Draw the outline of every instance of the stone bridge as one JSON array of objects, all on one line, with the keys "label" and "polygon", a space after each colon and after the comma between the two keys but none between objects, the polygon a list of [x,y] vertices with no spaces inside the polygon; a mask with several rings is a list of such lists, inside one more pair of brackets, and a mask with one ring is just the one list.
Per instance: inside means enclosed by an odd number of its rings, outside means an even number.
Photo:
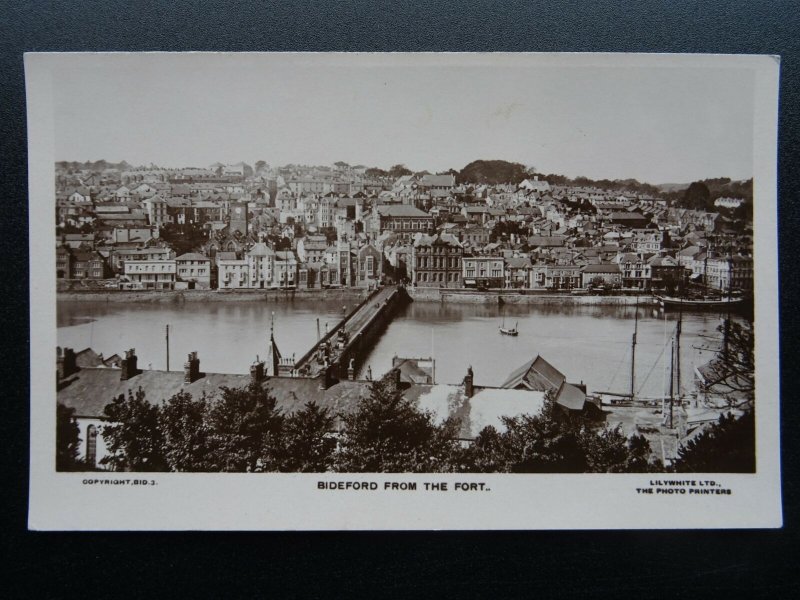
[{"label": "stone bridge", "polygon": [[370,351],[376,339],[385,328],[399,308],[411,300],[402,286],[387,286],[374,291],[349,314],[322,338],[303,356],[294,363],[293,373],[301,377],[317,377],[324,374],[326,379],[355,379],[362,369],[363,361]]}]

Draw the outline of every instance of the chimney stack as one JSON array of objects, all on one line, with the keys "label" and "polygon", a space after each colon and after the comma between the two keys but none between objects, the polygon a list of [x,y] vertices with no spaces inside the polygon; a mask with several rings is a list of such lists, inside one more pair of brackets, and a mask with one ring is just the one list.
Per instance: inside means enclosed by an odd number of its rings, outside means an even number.
[{"label": "chimney stack", "polygon": [[137,357],[133,348],[125,351],[125,357],[121,362],[121,375],[120,380],[124,381],[132,378],[139,373],[137,366]]},{"label": "chimney stack", "polygon": [[195,351],[188,354],[187,362],[184,365],[184,383],[191,383],[195,381],[199,378],[200,374],[199,366],[200,362],[196,351]]},{"label": "chimney stack", "polygon": [[250,368],[251,382],[255,384],[261,383],[265,378],[265,361],[256,361]]},{"label": "chimney stack", "polygon": [[326,390],[339,381],[334,375],[335,367],[334,365],[330,365],[325,367],[319,377],[320,380],[319,389]]},{"label": "chimney stack", "polygon": [[394,368],[391,373],[392,381],[394,385],[396,390],[400,389],[401,385],[401,368]]},{"label": "chimney stack", "polygon": [[77,371],[76,356],[74,350],[71,348],[64,348],[63,350],[59,347],[57,347],[57,372],[58,380],[68,377]]},{"label": "chimney stack", "polygon": [[464,383],[465,393],[466,397],[471,398],[474,394],[474,376],[472,367],[470,365],[467,371],[467,373],[464,379]]}]

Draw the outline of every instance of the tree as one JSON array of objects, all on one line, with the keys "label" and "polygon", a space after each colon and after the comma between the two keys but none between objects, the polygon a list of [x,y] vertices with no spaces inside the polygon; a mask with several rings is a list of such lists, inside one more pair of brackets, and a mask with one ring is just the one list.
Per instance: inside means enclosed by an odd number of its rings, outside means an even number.
[{"label": "tree", "polygon": [[267,165],[266,161],[261,160],[257,160],[255,164],[255,172],[258,173],[264,169],[265,169]]},{"label": "tree", "polygon": [[684,193],[681,203],[681,207],[696,210],[705,210],[710,209],[711,205],[709,187],[701,181],[697,181],[690,184]]},{"label": "tree", "polygon": [[382,379],[372,383],[369,396],[360,401],[355,411],[342,417],[344,428],[340,440],[340,446],[335,456],[335,469],[340,472],[438,472],[454,470],[460,451],[456,438],[457,424],[449,419],[440,425],[435,424],[432,413],[418,409],[413,402],[403,397],[402,389],[398,388],[391,379],[391,373]]},{"label": "tree", "polygon": [[407,168],[404,164],[398,164],[391,167],[388,172],[389,177],[396,179],[402,176],[411,175],[412,171]]},{"label": "tree", "polygon": [[80,443],[80,431],[75,419],[75,409],[67,406],[61,403],[57,403],[56,422],[56,471],[72,471],[79,470],[83,465],[78,458]]},{"label": "tree", "polygon": [[664,470],[661,462],[652,456],[650,444],[644,437],[636,434],[629,438],[624,435],[619,427],[614,428],[606,428],[598,432],[585,429],[581,433],[581,440],[586,456],[588,471],[599,473],[633,473],[658,472]]},{"label": "tree", "polygon": [[721,415],[718,422],[704,430],[700,435],[679,449],[677,459],[673,466],[674,470],[678,472],[741,473],[754,473],[756,469],[755,454],[755,420],[754,411],[750,410],[738,418],[732,415]]},{"label": "tree", "polygon": [[493,185],[505,183],[518,184],[528,177],[528,173],[524,165],[501,160],[478,160],[470,163],[461,170],[458,175],[458,181],[462,183],[487,184]]},{"label": "tree", "polygon": [[706,381],[706,389],[720,395],[726,399],[731,406],[753,401],[755,394],[755,377],[754,330],[751,322],[737,322],[727,318],[724,323],[718,327],[724,338],[723,345],[716,357],[704,367],[704,377]]},{"label": "tree", "polygon": [[381,168],[369,168],[365,171],[365,175],[372,178],[380,178],[387,177],[389,173]]},{"label": "tree", "polygon": [[211,459],[210,454],[210,433],[207,421],[208,400],[204,395],[195,401],[188,392],[182,391],[173,396],[163,404],[159,415],[160,427],[163,432],[165,444],[165,457],[170,470],[182,472],[205,472],[210,470]]},{"label": "tree", "polygon": [[164,452],[165,445],[163,434],[159,425],[159,406],[149,403],[145,398],[145,392],[140,387],[135,394],[129,390],[127,398],[122,394],[104,407],[104,417],[108,424],[102,427],[102,434],[109,453],[101,460],[101,464],[106,465],[116,471],[153,472],[167,471],[168,467]]},{"label": "tree", "polygon": [[334,420],[327,409],[318,407],[317,403],[309,402],[299,411],[285,418],[278,433],[269,440],[263,457],[264,469],[270,471],[319,473],[332,470],[333,456],[337,441],[331,435]]},{"label": "tree", "polygon": [[234,388],[222,387],[220,396],[214,400],[208,411],[209,439],[209,470],[216,472],[253,472],[260,469],[267,448],[274,443],[271,438],[279,434],[282,426],[282,417],[276,409],[276,399],[260,384],[252,383],[245,388]]},{"label": "tree", "polygon": [[471,448],[466,451],[466,470],[474,472],[508,472],[569,473],[592,472],[648,472],[661,470],[660,462],[652,458],[649,443],[641,436],[626,437],[619,429],[598,428],[595,424],[582,416],[574,416],[564,412],[555,402],[552,393],[548,392],[541,412],[534,415],[526,414],[511,418],[503,417],[504,431],[500,434],[491,426],[481,431]]}]

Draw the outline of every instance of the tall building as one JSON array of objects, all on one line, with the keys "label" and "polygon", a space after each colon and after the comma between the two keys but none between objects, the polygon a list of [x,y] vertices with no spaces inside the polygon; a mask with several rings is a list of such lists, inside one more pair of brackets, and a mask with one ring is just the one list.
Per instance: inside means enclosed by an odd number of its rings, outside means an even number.
[{"label": "tall building", "polygon": [[412,281],[415,286],[422,287],[433,287],[456,288],[463,287],[462,270],[463,248],[455,236],[448,234],[440,234],[428,235],[419,233],[415,236],[412,248]]}]

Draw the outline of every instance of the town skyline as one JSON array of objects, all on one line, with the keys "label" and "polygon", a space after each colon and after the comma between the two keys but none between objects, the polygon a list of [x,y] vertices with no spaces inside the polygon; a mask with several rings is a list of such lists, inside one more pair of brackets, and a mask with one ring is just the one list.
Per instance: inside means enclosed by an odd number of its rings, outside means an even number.
[{"label": "town skyline", "polygon": [[[153,162],[136,164],[123,158],[116,161],[101,157],[94,159],[59,159],[54,162],[58,164],[69,163],[86,164],[105,162],[111,165],[127,164],[131,169],[150,169],[179,171],[189,169],[208,169],[214,165],[234,165],[243,164],[253,168],[260,162],[265,162],[268,168],[281,170],[293,167],[304,169],[330,168],[341,162],[346,163],[350,168],[379,169],[389,172],[393,167],[403,166],[413,174],[428,173],[434,175],[439,174],[458,173],[471,164],[478,162],[502,162],[510,164],[520,164],[526,168],[530,176],[550,176],[563,177],[570,180],[587,179],[594,181],[608,181],[622,183],[629,181],[636,181],[641,184],[657,187],[670,186],[688,187],[693,181],[704,181],[722,179],[727,179],[733,182],[744,182],[752,180],[752,177],[740,179],[726,175],[710,175],[693,180],[681,181],[647,181],[629,177],[624,178],[590,177],[581,174],[571,175],[558,170],[548,171],[538,169],[536,165],[530,165],[501,158],[475,158],[459,168],[454,166],[443,170],[415,169],[402,162],[386,166],[372,165],[365,162],[337,160],[329,163],[317,163],[302,162],[296,163],[270,162],[262,159],[250,160],[213,161],[204,165],[197,164],[175,165],[158,164]],[[460,182],[472,184],[474,182]]]},{"label": "town skyline", "polygon": [[634,179],[656,185],[719,177],[743,180],[753,177],[752,137],[753,77],[732,77],[729,68],[648,68],[604,69],[572,67],[493,68],[482,64],[457,66],[434,64],[411,67],[376,58],[369,64],[316,64],[307,57],[277,63],[265,60],[231,64],[215,57],[181,71],[185,58],[171,57],[133,66],[120,57],[89,57],[55,74],[55,157],[103,158],[170,167],[263,160],[270,164],[330,164],[338,160],[386,169],[403,162],[410,170],[438,172],[468,164],[474,158],[488,157],[531,165],[541,172],[596,179]]}]

